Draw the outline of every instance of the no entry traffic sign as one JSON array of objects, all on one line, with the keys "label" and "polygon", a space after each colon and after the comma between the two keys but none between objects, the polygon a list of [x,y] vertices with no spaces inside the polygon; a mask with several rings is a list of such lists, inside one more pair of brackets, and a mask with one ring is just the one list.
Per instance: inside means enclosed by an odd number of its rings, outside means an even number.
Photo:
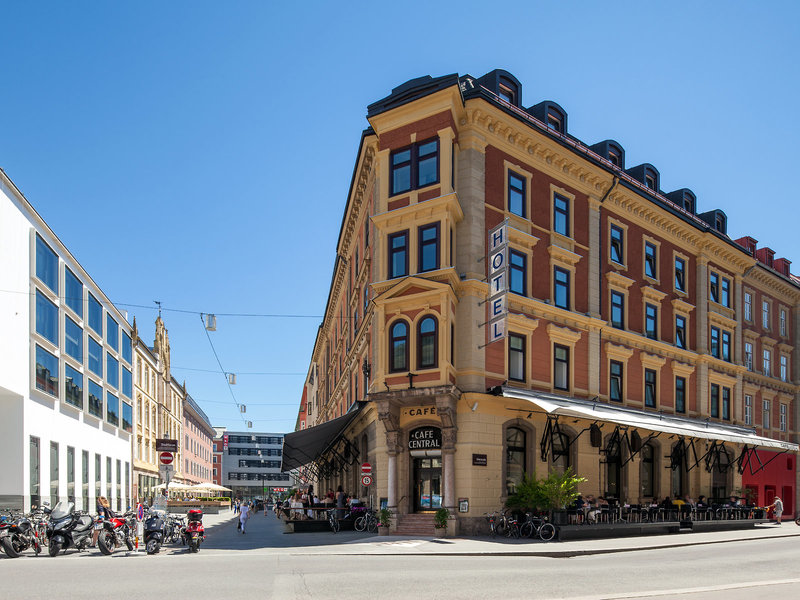
[{"label": "no entry traffic sign", "polygon": [[170,465],[173,463],[174,457],[171,452],[161,452],[159,456],[160,463],[164,465]]},{"label": "no entry traffic sign", "polygon": [[361,464],[361,470],[362,474],[367,475],[371,474],[371,464],[367,462]]},{"label": "no entry traffic sign", "polygon": [[361,482],[363,486],[367,487],[371,485],[373,481],[372,477],[369,475],[363,475],[361,478]]}]

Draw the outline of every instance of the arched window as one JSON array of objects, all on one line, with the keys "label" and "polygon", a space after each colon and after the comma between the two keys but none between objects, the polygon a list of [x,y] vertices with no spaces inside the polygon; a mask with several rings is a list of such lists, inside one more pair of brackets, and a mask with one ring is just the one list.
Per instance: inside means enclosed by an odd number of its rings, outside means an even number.
[{"label": "arched window", "polygon": [[427,368],[435,368],[438,363],[438,330],[436,318],[431,317],[427,317],[422,319],[419,325],[418,336],[418,368],[422,369]]},{"label": "arched window", "polygon": [[566,472],[566,470],[572,466],[571,447],[571,439],[572,437],[567,429],[563,428],[553,432],[552,445],[551,470],[556,471],[562,474]]},{"label": "arched window", "polygon": [[509,427],[506,431],[506,490],[509,495],[515,493],[517,485],[521,482],[524,475],[526,473],[527,441],[526,433],[522,429],[515,427]]},{"label": "arched window", "polygon": [[390,368],[390,372],[399,372],[408,370],[408,326],[405,321],[400,320],[394,323],[390,330],[390,346],[389,350]]},{"label": "arched window", "polygon": [[644,498],[650,498],[656,496],[655,481],[655,452],[653,446],[648,443],[643,446],[641,450],[641,469],[640,473],[641,495]]}]

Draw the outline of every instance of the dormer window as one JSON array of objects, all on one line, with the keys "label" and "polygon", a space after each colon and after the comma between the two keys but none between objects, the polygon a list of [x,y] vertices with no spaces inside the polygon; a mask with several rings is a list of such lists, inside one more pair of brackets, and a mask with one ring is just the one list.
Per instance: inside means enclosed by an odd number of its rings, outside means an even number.
[{"label": "dormer window", "polygon": [[620,154],[613,150],[609,150],[608,154],[608,158],[611,163],[617,167],[621,167],[621,159]]},{"label": "dormer window", "polygon": [[715,229],[716,229],[721,232],[724,232],[725,228],[725,223],[724,219],[721,215],[717,215],[715,219]]},{"label": "dormer window", "polygon": [[687,195],[685,195],[683,201],[683,207],[687,212],[694,213],[694,203],[691,197]]},{"label": "dormer window", "polygon": [[498,88],[498,93],[501,98],[507,102],[511,104],[516,105],[516,95],[515,90],[508,86],[501,83]]},{"label": "dormer window", "polygon": [[548,112],[547,119],[547,126],[551,129],[560,133],[563,133],[563,123],[562,119],[559,114],[552,110]]},{"label": "dormer window", "polygon": [[655,176],[649,173],[645,175],[645,186],[652,190],[656,190],[656,180]]}]

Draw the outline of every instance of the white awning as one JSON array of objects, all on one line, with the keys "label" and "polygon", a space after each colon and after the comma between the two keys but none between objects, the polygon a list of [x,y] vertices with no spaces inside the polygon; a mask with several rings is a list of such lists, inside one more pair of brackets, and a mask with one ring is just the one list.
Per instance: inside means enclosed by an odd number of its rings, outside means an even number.
[{"label": "white awning", "polygon": [[794,452],[800,451],[800,446],[792,443],[756,435],[755,430],[750,428],[664,414],[614,406],[604,402],[575,399],[542,392],[512,388],[503,386],[502,391],[504,397],[526,400],[547,413],[557,416],[563,416],[615,423],[619,425],[695,438],[718,440],[757,447],[777,449]]}]

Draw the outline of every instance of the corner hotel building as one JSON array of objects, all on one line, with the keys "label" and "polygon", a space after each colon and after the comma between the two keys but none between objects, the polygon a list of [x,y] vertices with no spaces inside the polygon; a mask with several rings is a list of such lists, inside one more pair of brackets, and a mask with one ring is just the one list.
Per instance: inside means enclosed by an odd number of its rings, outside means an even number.
[{"label": "corner hotel building", "polygon": [[[523,107],[521,83],[507,71],[495,70],[481,77],[452,75],[412,79],[367,108],[369,125],[362,135],[338,240],[335,265],[324,318],[315,342],[298,421],[306,427],[285,437],[283,467],[319,489],[338,486],[373,503],[388,506],[396,516],[394,527],[443,505],[452,511],[451,527],[461,534],[481,531],[484,512],[498,508],[525,473],[540,476],[569,467],[587,479],[580,491],[634,502],[686,494],[720,499],[749,490],[760,506],[780,494],[788,516],[796,515],[798,387],[800,376],[794,352],[800,320],[800,280],[790,273],[790,262],[748,236],[731,240],[723,210],[698,210],[702,202],[687,188],[666,192],[659,187],[659,172],[653,164],[626,165],[623,145],[611,139],[588,145],[569,134],[567,111],[551,100]],[[490,289],[489,233],[499,226],[504,236],[504,295]],[[374,484],[362,487],[359,464],[370,462]]]}]

